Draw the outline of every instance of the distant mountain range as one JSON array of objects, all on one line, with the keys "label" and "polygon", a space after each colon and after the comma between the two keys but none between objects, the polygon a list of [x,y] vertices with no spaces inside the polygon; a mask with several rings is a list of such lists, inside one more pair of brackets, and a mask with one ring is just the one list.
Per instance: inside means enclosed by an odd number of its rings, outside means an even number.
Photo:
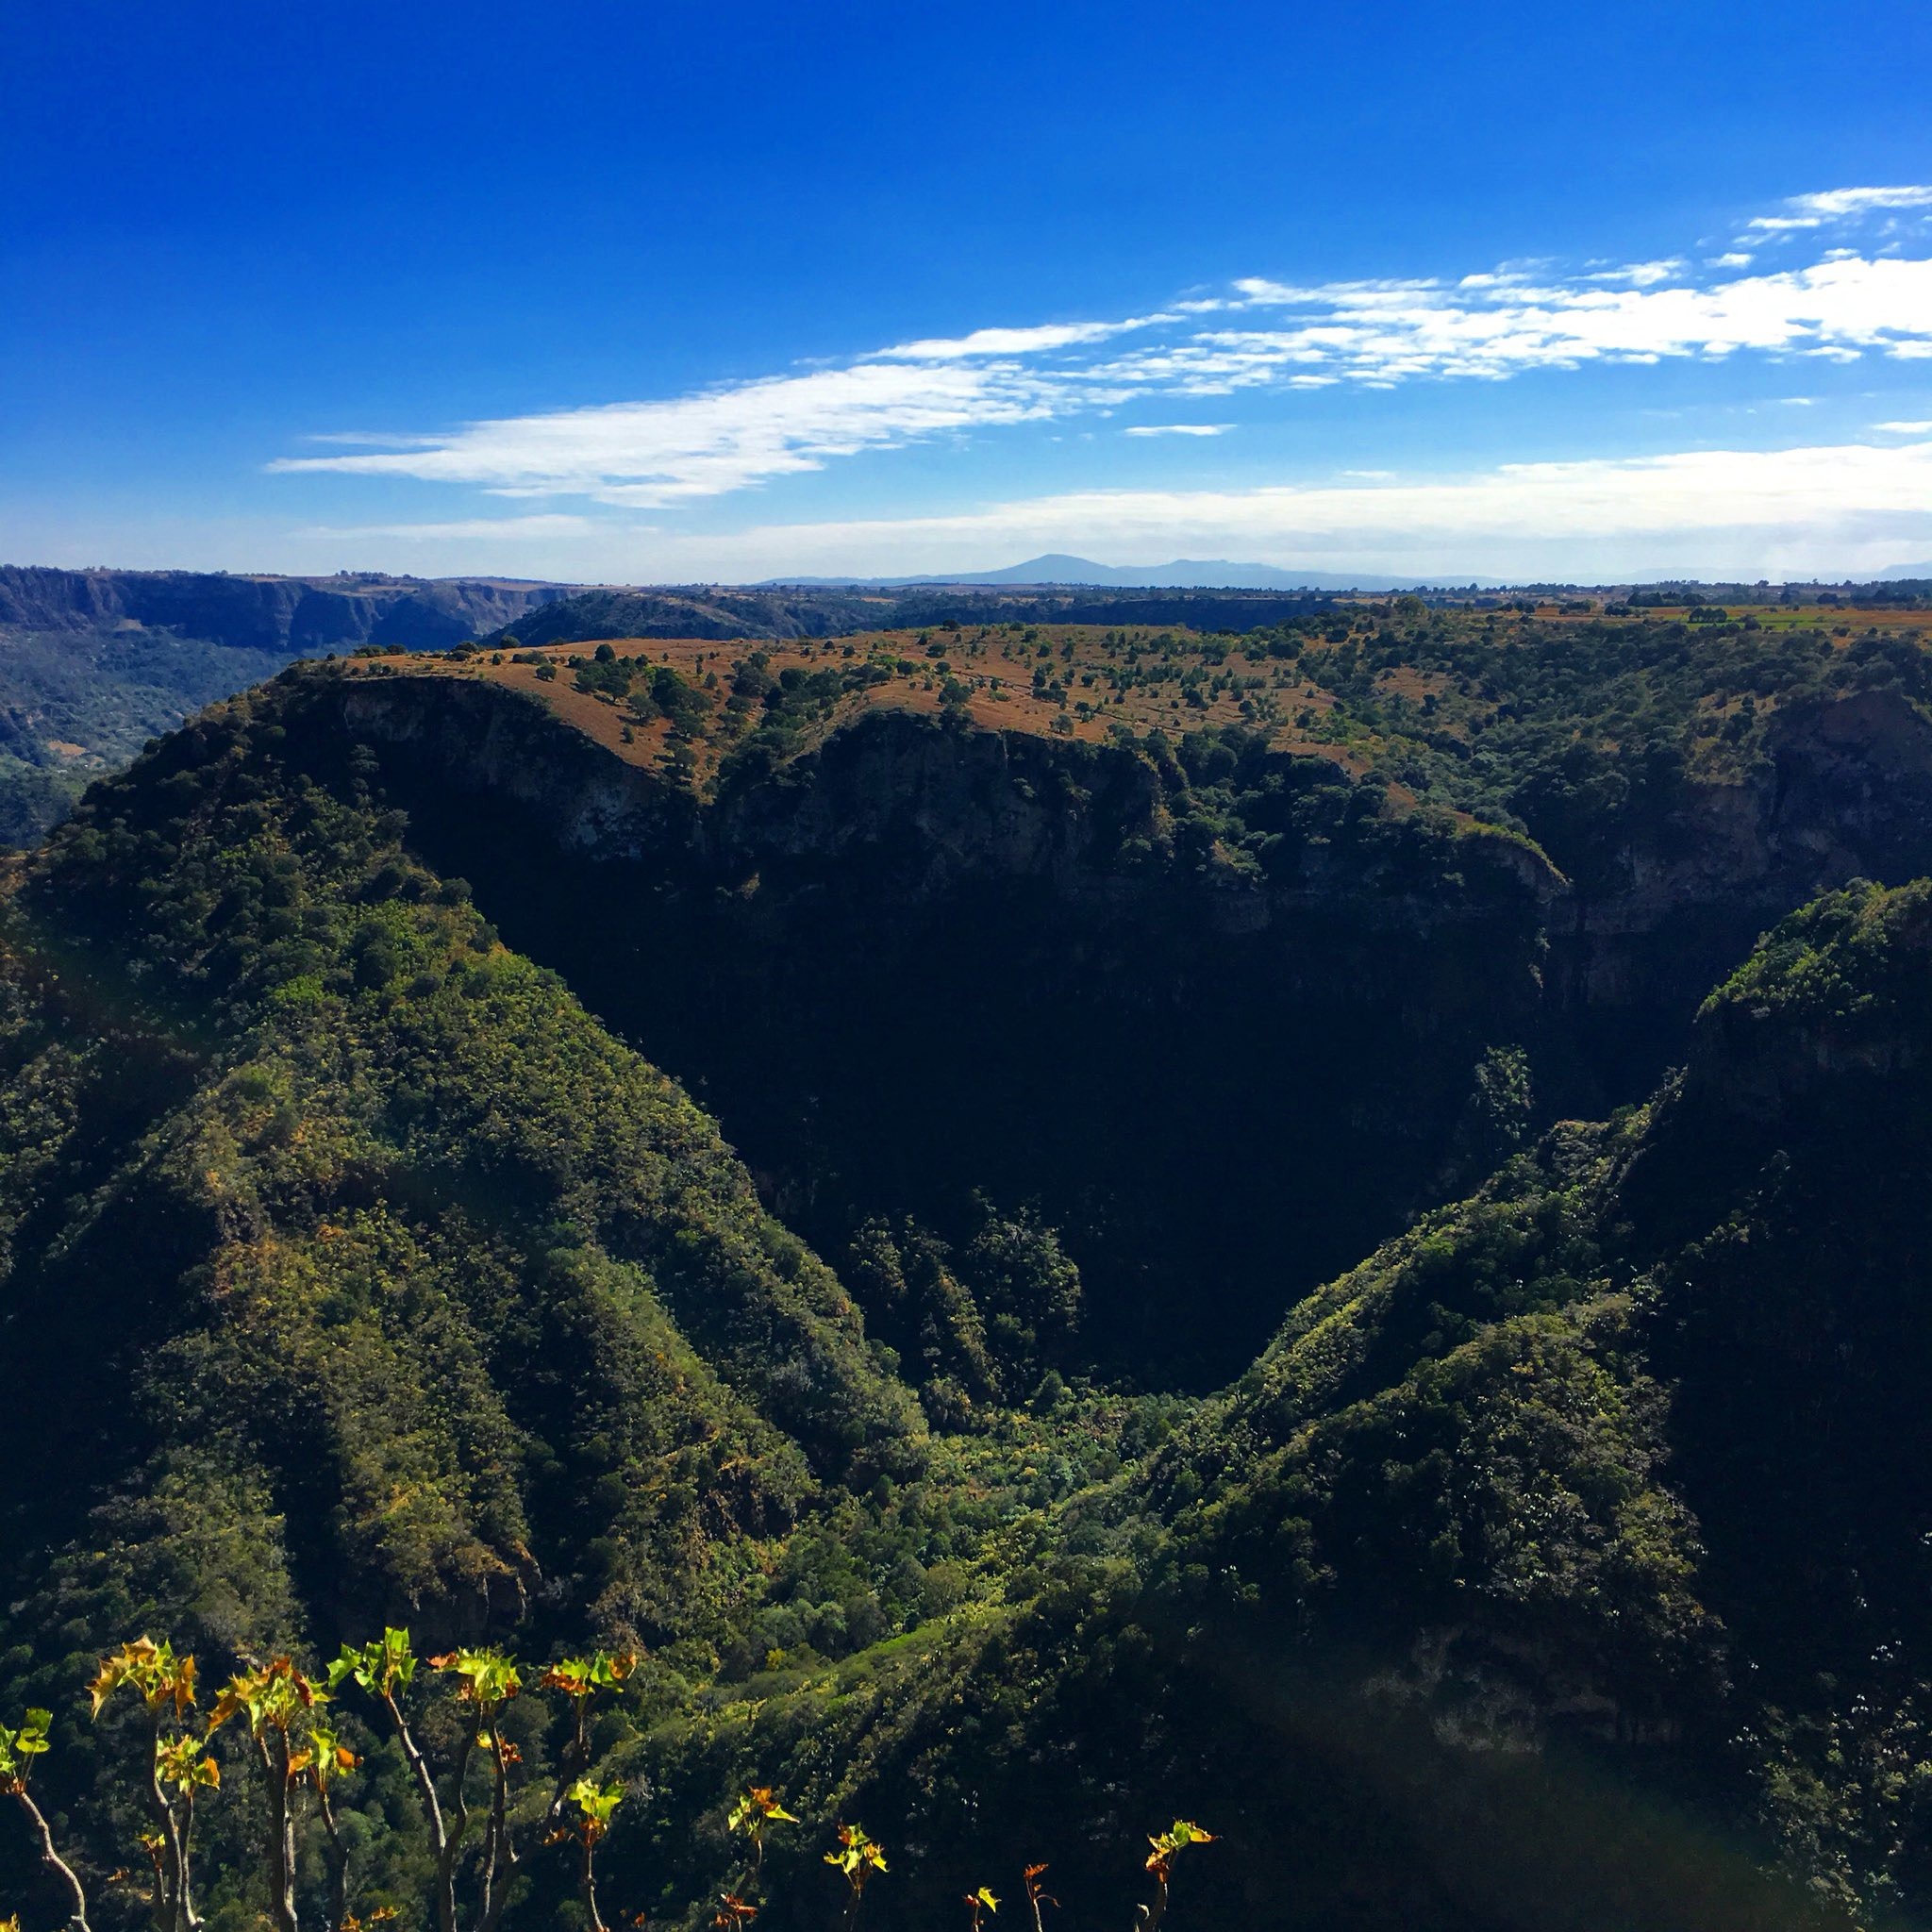
[{"label": "distant mountain range", "polygon": [[1072,555],[1046,554],[997,571],[887,577],[795,577],[770,580],[766,585],[837,586],[896,588],[912,585],[987,586],[1031,585],[1180,589],[1354,590],[1379,591],[1446,585],[1502,588],[1507,580],[1484,577],[1433,578],[1282,568],[1260,563],[1182,559],[1158,566],[1109,566]]}]

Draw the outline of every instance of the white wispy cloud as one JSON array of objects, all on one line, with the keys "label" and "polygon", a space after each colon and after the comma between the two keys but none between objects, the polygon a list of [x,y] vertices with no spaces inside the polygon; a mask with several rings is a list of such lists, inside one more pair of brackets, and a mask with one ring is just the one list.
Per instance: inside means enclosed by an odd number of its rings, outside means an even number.
[{"label": "white wispy cloud", "polygon": [[880,358],[917,361],[948,361],[981,357],[1007,357],[1032,354],[1089,343],[1175,320],[1171,312],[1119,321],[1039,325],[1030,327],[984,327],[963,337],[926,339],[900,344],[876,352]]},{"label": "white wispy cloud", "polygon": [[1923,435],[1932,435],[1932,420],[1895,420],[1876,424],[1873,426],[1880,432],[1910,436]]},{"label": "white wispy cloud", "polygon": [[1888,187],[1857,187],[1818,192],[1790,198],[1783,213],[1755,217],[1746,225],[1749,229],[1762,233],[1814,229],[1830,223],[1874,212],[1932,208],[1932,185],[1903,185]]},{"label": "white wispy cloud", "polygon": [[584,494],[613,505],[654,508],[723,493],[776,476],[818,469],[828,458],[948,430],[1016,422],[1055,413],[1059,402],[1051,384],[1017,361],[980,362],[875,361],[750,382],[673,399],[620,404],[476,423],[420,447],[280,458],[269,467],[283,474],[327,472],[468,484],[517,495]]},{"label": "white wispy cloud", "polygon": [[1198,330],[1186,341],[1127,351],[1099,372],[1121,384],[1154,382],[1175,393],[1217,393],[1286,380],[1309,386],[1338,381],[1395,382],[1424,377],[1503,378],[1529,369],[1691,358],[1721,358],[1747,350],[1774,355],[1932,357],[1932,260],[1852,257],[1773,274],[1732,277],[1702,285],[1608,287],[1593,282],[1448,288],[1432,281],[1381,282],[1295,288],[1257,280],[1240,284],[1248,309],[1291,313],[1285,326]]},{"label": "white wispy cloud", "polygon": [[1605,269],[1590,274],[1585,279],[1599,283],[1625,283],[1640,287],[1649,287],[1669,281],[1681,275],[1686,265],[1681,258],[1674,258]]},{"label": "white wispy cloud", "polygon": [[[628,509],[675,508],[823,468],[832,460],[941,436],[1090,414],[1137,401],[1324,390],[1341,385],[1386,389],[1421,380],[1502,380],[1538,370],[1737,357],[1932,359],[1932,259],[1834,249],[1804,266],[1751,274],[1752,256],[1734,252],[1695,269],[1678,257],[1564,271],[1547,260],[1511,261],[1460,276],[1295,284],[1257,276],[1142,316],[1004,326],[905,341],[821,367],[679,395],[475,422],[449,431],[341,440],[269,465],[276,473],[405,477],[528,498],[575,497]],[[1759,223],[1800,226],[1932,206],[1932,188],[1841,188],[1797,198]],[[1136,425],[1131,435],[1219,435],[1227,424]]]}]

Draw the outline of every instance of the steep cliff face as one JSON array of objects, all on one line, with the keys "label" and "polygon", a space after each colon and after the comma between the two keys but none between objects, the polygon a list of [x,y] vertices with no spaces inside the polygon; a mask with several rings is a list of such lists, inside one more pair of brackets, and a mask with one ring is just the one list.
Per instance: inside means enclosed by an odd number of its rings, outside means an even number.
[{"label": "steep cliff face", "polygon": [[65,631],[97,629],[127,624],[165,628],[219,644],[263,651],[298,654],[373,642],[418,646],[443,645],[496,629],[569,594],[569,587],[461,580],[305,579],[182,572],[80,571],[0,567],[0,625],[26,630]]},{"label": "steep cliff face", "polygon": [[1802,701],[1778,713],[1767,734],[1766,756],[1734,781],[1686,784],[1666,815],[1628,826],[1611,880],[1573,890],[1552,922],[1552,993],[1573,1015],[1603,1104],[1627,1100],[1682,1052],[1689,1020],[1715,979],[1771,924],[1811,897],[1861,876],[1896,884],[1932,872],[1932,723],[1900,691],[1880,690]]},{"label": "steep cliff face", "polygon": [[[484,808],[497,795],[518,802],[522,822],[568,855],[611,866],[640,863],[668,880],[736,885],[748,867],[789,866],[812,876],[858,858],[893,866],[893,886],[908,894],[943,891],[970,875],[1036,879],[1070,894],[1124,904],[1136,864],[1171,856],[1186,777],[1138,748],[955,727],[911,711],[874,711],[782,765],[754,755],[729,767],[711,800],[609,754],[531,702],[494,687],[397,675],[371,681],[306,683],[293,711],[349,742],[360,740],[393,750],[395,782],[458,793]],[[1363,917],[1391,925],[1426,925],[1474,905],[1490,890],[1544,910],[1567,900],[1567,884],[1532,845],[1476,827],[1451,838],[1383,814],[1378,793],[1354,789],[1326,760],[1282,758],[1280,767],[1354,799],[1347,830],[1374,821],[1391,830],[1386,844],[1308,840],[1290,875],[1268,876],[1209,862],[1201,869],[1207,903],[1225,907],[1215,922],[1235,930],[1263,929],[1297,908],[1344,892],[1360,896]],[[1457,858],[1456,875],[1401,872],[1432,841]]]}]

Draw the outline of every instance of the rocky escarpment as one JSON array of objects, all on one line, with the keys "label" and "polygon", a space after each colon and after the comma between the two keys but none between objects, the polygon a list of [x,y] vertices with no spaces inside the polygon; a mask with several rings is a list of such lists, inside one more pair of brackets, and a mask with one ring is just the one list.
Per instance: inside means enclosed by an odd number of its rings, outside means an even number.
[{"label": "rocky escarpment", "polygon": [[[769,782],[729,784],[708,808],[650,772],[618,761],[537,708],[486,689],[392,680],[343,689],[340,716],[346,729],[407,748],[450,788],[520,801],[525,828],[590,861],[675,867],[728,886],[756,868],[897,851],[900,891],[935,888],[964,871],[1048,878],[1059,891],[1118,893],[1110,872],[1129,843],[1158,843],[1171,830],[1160,775],[1140,753],[1063,745],[1024,734],[946,733],[908,721],[873,721]],[[1567,881],[1524,842],[1479,833],[1461,851],[1528,895],[1551,944],[1546,989],[1555,1007],[1611,1024],[1669,1032],[1668,1058],[1711,984],[1765,927],[1803,902],[1859,875],[1891,883],[1932,873],[1932,723],[1901,692],[1880,690],[1794,704],[1774,719],[1765,758],[1738,781],[1686,783],[1664,813],[1611,829],[1617,862],[1597,881]],[[1370,893],[1353,858],[1315,846],[1286,886],[1206,867],[1201,883],[1216,924],[1262,927],[1288,907],[1354,890],[1368,918],[1416,919],[1421,901],[1401,892]],[[1624,1084],[1638,1091],[1661,1064],[1653,1052]]]},{"label": "rocky escarpment", "polygon": [[351,648],[363,643],[440,646],[496,629],[569,594],[571,587],[456,579],[436,581],[352,576],[311,579],[185,572],[85,571],[0,567],[0,625],[37,631],[97,630],[125,625],[161,628],[227,646],[288,654]]},{"label": "rocky escarpment", "polygon": [[1689,1020],[1715,980],[1768,927],[1805,901],[1860,876],[1895,884],[1932,873],[1932,722],[1896,690],[1869,690],[1845,696],[1806,698],[1777,712],[1766,735],[1764,756],[1733,782],[1686,782],[1662,810],[1618,828],[1616,860],[1598,880],[1578,882],[1553,921],[1550,981],[1553,998],[1573,1015],[1598,1089],[1591,1107],[1628,1100],[1683,1050]]},{"label": "rocky escarpment", "polygon": [[[737,884],[749,868],[836,869],[857,858],[893,864],[895,887],[908,895],[942,891],[969,876],[1035,877],[1068,894],[1124,904],[1136,868],[1159,859],[1175,840],[1174,804],[1188,784],[1178,768],[1138,749],[943,725],[929,716],[889,710],[867,713],[800,758],[774,763],[755,743],[706,802],[649,769],[620,760],[527,698],[487,685],[395,675],[302,685],[301,711],[397,754],[396,779],[434,772],[438,790],[484,807],[494,796],[517,802],[520,821],[568,856],[608,866],[638,864],[680,884]],[[1400,841],[1392,841],[1375,875],[1324,841],[1311,841],[1291,877],[1204,864],[1198,883],[1230,929],[1263,928],[1288,910],[1345,891],[1361,895],[1364,917],[1391,924],[1427,924],[1446,911],[1393,874]],[[1446,882],[1457,905],[1493,891],[1545,909],[1567,898],[1567,883],[1530,844],[1474,826],[1452,841],[1464,875]],[[1321,785],[1353,790],[1326,759],[1281,758],[1277,762]]]}]

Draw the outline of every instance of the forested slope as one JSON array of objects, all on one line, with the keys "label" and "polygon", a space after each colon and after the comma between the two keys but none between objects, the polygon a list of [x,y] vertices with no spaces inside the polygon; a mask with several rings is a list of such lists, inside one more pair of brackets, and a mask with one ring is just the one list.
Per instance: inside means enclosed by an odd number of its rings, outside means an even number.
[{"label": "forested slope", "polygon": [[[1254,1369],[1113,1489],[1073,1501],[1004,1620],[965,1629],[914,1679],[884,1668],[829,1707],[781,1700],[756,1720],[803,1779],[824,1762],[815,1724],[832,1724],[850,1766],[829,1789],[916,1842],[1053,1847],[1083,1889],[1106,1895],[1108,1856],[1152,1789],[1224,1828],[1237,1857],[1191,1875],[1210,1915],[1265,1924],[1602,1926],[1923,1923],[1931,1843],[1924,1715],[1932,1672],[1925,1617],[1928,1449],[1914,1418],[1932,1357],[1924,1279],[1932,1223],[1922,1184],[1932,1129],[1932,888],[1850,890],[1788,921],[1705,1008],[1689,1068],[1646,1106],[1602,1125],[1564,1125],[1469,1202],[1441,1211],[1295,1308]],[[1754,1874],[1777,1865],[1802,1882],[1787,1893]]]},{"label": "forested slope", "polygon": [[[1124,1310],[1071,1234],[1019,1198],[986,1198],[960,1234],[877,1217],[823,1259],[774,1215],[708,1113],[499,934],[429,853],[450,844],[403,718],[343,711],[345,681],[309,670],[219,708],[97,789],[7,890],[0,1306],[12,1475],[0,1528],[0,1723],[29,1702],[56,1713],[42,1789],[110,1926],[139,1919],[127,1730],[89,1727],[81,1689],[99,1653],[145,1630],[196,1648],[210,1677],[284,1647],[313,1662],[399,1620],[429,1646],[499,1640],[535,1659],[594,1641],[646,1653],[598,1737],[631,1794],[603,1854],[608,1901],[696,1925],[739,1871],[725,1809],[747,1785],[776,1785],[802,1822],[773,1840],[761,1924],[831,1923],[830,1824],[861,1816],[891,1855],[865,1907],[877,1927],[937,1924],[973,1886],[1047,1859],[1070,1923],[1126,1921],[1146,1832],[1186,1816],[1219,1834],[1184,1869],[1193,1922],[1452,1929],[1918,1923],[1928,1906],[1925,1379],[1932,887],[1852,885],[1780,924],[1701,1010],[1674,1074],[1647,1103],[1510,1153],[1447,1111],[1430,1159],[1503,1161],[1471,1199],[1432,1209],[1306,1299],[1276,1271],[1274,1339],[1219,1393],[1158,1393],[1215,1310],[1196,1291],[1154,1295],[1140,1364],[1106,1332]],[[1161,826],[1174,854],[1198,807],[1141,749],[1001,754],[956,725],[887,724],[802,768],[746,773],[724,872],[755,854],[763,893],[847,914],[935,861],[1025,850],[1063,908],[1092,844]],[[1340,909],[1400,946],[1442,927],[1522,931],[1541,860],[1473,869],[1489,848],[1263,759],[1247,788],[1280,809],[1279,957],[1316,956]],[[358,1909],[425,1913],[425,1851],[401,1757],[351,1703]],[[229,1786],[200,1825],[211,1921],[240,1928],[261,1909],[256,1798],[225,1732]],[[1199,1108],[1240,1038],[1199,1040],[1136,1099],[1142,1109]],[[1370,1076],[1395,1091],[1416,1041],[1468,1069],[1493,1041],[1478,1000],[1468,1037],[1392,1027]],[[531,1698],[516,1720],[531,1830],[565,1737]],[[581,1924],[566,1868],[535,1860],[515,1924]],[[708,971],[701,923],[666,922],[651,986]],[[714,890],[700,841],[626,934]],[[11,1832],[0,1836],[0,1886],[37,1924],[54,1913]],[[1224,904],[1149,846],[1145,907]],[[588,780],[541,730],[491,755],[544,760],[563,796]],[[852,829],[862,870],[827,875],[810,814]],[[1195,984],[1252,921],[1205,925]],[[538,841],[505,859],[525,891]],[[1324,926],[1303,924],[1315,864]]]}]

